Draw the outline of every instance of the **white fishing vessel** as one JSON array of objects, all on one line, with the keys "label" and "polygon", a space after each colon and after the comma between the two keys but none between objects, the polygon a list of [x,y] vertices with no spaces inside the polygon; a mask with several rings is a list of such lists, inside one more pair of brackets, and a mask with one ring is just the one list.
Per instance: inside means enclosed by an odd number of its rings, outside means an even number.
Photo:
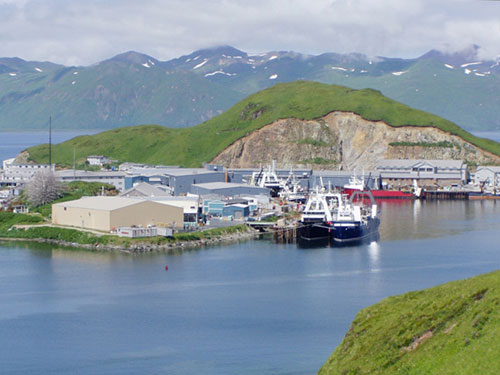
[{"label": "white fishing vessel", "polygon": [[380,221],[378,217],[378,208],[373,195],[369,192],[353,192],[350,197],[344,194],[338,192],[326,191],[321,192],[317,190],[312,193],[307,202],[300,221],[300,228],[299,235],[302,240],[310,240],[328,239],[338,242],[344,242],[361,240],[371,236],[377,234]]}]

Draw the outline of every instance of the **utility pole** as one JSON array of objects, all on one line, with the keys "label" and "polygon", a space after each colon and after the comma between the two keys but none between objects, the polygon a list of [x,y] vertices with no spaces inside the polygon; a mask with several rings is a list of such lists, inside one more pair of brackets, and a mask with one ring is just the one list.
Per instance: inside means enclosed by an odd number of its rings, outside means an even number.
[{"label": "utility pole", "polygon": [[49,168],[52,169],[52,161],[51,148],[52,144],[51,139],[51,114],[49,117]]}]

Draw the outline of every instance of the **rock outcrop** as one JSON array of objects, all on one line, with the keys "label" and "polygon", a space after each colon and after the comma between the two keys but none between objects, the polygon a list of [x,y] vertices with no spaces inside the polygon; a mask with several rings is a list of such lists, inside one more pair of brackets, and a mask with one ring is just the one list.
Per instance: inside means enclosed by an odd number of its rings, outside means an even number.
[{"label": "rock outcrop", "polygon": [[424,127],[408,126],[394,127],[382,122],[368,121],[356,114],[343,112],[333,112],[317,120],[282,119],[268,125],[238,140],[219,154],[211,162],[233,168],[245,168],[268,164],[272,160],[277,160],[278,166],[283,168],[292,167],[305,167],[317,169],[338,169],[351,170],[363,168],[374,169],[382,159],[455,159],[477,164],[500,164],[500,157],[480,149],[458,137],[433,127]]}]

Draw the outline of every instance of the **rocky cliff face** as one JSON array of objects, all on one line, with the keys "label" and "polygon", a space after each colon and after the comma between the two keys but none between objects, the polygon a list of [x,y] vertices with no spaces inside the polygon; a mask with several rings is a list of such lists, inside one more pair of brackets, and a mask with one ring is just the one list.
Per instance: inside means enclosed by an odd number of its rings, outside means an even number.
[{"label": "rocky cliff face", "polygon": [[272,160],[277,160],[279,167],[307,167],[317,169],[338,169],[351,170],[363,168],[374,169],[382,159],[455,159],[480,164],[491,163],[500,164],[500,157],[484,151],[459,138],[432,127],[393,127],[381,122],[368,121],[353,113],[333,112],[317,120],[307,121],[295,119],[283,119],[266,126],[238,140],[218,155],[211,162],[234,168],[258,167],[267,164]]}]

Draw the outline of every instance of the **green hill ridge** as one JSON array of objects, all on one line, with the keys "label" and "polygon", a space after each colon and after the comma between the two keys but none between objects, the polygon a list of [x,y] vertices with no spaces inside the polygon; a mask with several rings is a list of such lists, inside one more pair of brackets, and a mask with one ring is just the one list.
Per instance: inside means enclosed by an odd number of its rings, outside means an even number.
[{"label": "green hill ridge", "polygon": [[[238,139],[279,119],[292,118],[307,120],[318,118],[335,111],[353,112],[368,120],[382,121],[392,126],[431,126],[461,137],[465,140],[487,151],[500,155],[500,143],[473,136],[453,123],[434,115],[412,108],[383,96],[380,92],[370,89],[356,90],[341,86],[304,81],[297,81],[290,83],[282,83],[247,97],[222,114],[194,127],[186,128],[171,128],[155,125],[146,125],[120,128],[89,136],[80,136],[60,144],[53,146],[53,162],[63,166],[73,166],[73,156],[75,151],[78,164],[82,163],[88,155],[101,154],[122,162],[126,161],[133,162],[155,164],[180,165],[186,167],[197,167],[209,161]],[[48,162],[48,145],[40,145],[28,149],[30,160],[42,163]]]},{"label": "green hill ridge", "polygon": [[500,373],[500,360],[498,356],[500,349],[500,290],[497,286],[500,282],[500,270],[492,273],[461,281],[452,282],[426,290],[388,298],[377,304],[360,311],[357,315],[344,339],[320,370],[319,375],[406,374],[438,374],[443,375],[496,374]]}]

